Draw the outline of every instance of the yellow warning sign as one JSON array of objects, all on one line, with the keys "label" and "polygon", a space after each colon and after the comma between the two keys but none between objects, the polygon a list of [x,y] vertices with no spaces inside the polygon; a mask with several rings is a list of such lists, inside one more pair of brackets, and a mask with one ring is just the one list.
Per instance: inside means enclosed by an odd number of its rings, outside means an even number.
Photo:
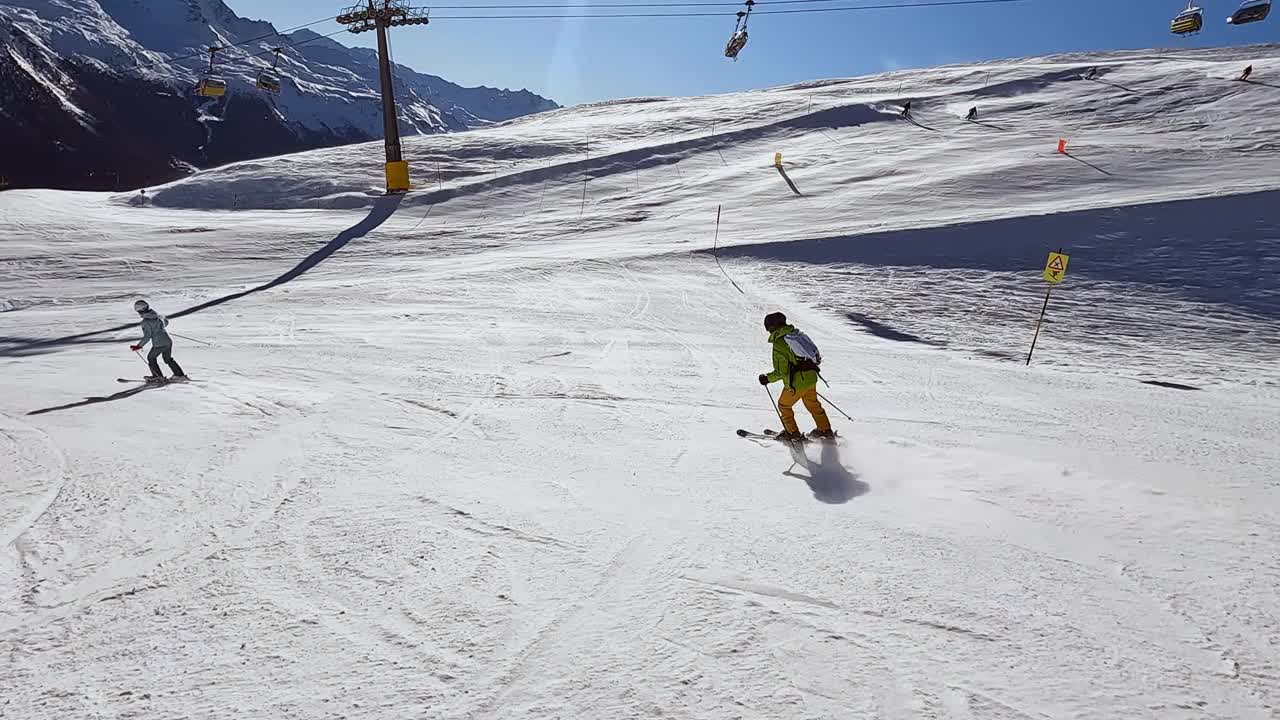
[{"label": "yellow warning sign", "polygon": [[1069,260],[1069,256],[1059,253],[1051,252],[1045,267],[1043,275],[1044,279],[1052,283],[1059,283],[1064,279],[1067,269]]}]

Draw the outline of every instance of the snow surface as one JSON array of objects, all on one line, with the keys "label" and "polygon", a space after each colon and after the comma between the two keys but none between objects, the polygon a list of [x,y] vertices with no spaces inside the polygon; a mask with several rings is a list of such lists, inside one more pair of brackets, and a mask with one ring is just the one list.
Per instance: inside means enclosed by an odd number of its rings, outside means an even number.
[{"label": "snow surface", "polygon": [[[1067,56],[908,72],[708,98],[648,98],[561,110],[461,135],[410,138],[404,145],[419,187],[404,197],[381,198],[379,142],[229,165],[136,196],[16,190],[0,195],[0,576],[0,714],[6,717],[859,718],[1274,718],[1280,715],[1280,368],[1278,91],[1280,46],[1228,50]],[[769,364],[761,316],[780,308],[822,347],[841,442],[799,453],[732,433],[778,425],[755,376]],[[140,295],[173,318],[177,357],[196,382],[140,391],[111,379],[140,375],[130,303]],[[1029,369],[1021,363],[1043,300],[1045,252],[1060,247],[1072,256]],[[1258,82],[1231,82],[1246,60]],[[918,126],[895,117],[909,97]],[[959,119],[976,103],[983,126]]]}]

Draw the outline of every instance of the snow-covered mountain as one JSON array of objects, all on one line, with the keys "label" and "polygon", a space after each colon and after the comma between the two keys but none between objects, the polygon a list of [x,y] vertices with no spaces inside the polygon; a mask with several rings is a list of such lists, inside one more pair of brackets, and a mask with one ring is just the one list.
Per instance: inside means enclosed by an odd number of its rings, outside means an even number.
[{"label": "snow-covered mountain", "polygon": [[[1280,209],[1280,45],[1229,49],[1060,56],[918,70],[704,98],[646,98],[566,108],[470,132],[407,138],[414,190],[386,197],[378,141],[229,164],[139,193],[0,192],[0,713],[6,720],[306,718],[488,720],[1276,720],[1280,705]],[[781,310],[821,346],[837,443],[794,448],[735,435],[780,423],[756,375],[771,368],[763,314]],[[153,388],[115,382],[148,372],[133,352],[139,296],[170,316],[177,358],[193,382]],[[1069,253],[1067,280],[1054,288],[1032,365],[1023,364],[1044,301],[1047,252]]]},{"label": "snow-covered mountain", "polygon": [[[306,29],[280,36],[270,23],[240,18],[220,0],[8,0],[0,6],[0,172],[13,186],[124,187],[172,179],[195,167],[381,137],[382,126],[376,51],[352,48]],[[402,134],[458,132],[558,107],[555,103],[529,92],[463,87],[397,64],[395,74]],[[257,39],[219,53],[217,73],[230,82],[229,95],[219,100],[195,98],[190,90],[207,65],[203,50],[211,45],[225,46]],[[279,60],[280,94],[273,96],[255,88],[255,78],[276,61],[270,49],[288,45]],[[398,32],[394,40],[429,28],[409,28]]]}]

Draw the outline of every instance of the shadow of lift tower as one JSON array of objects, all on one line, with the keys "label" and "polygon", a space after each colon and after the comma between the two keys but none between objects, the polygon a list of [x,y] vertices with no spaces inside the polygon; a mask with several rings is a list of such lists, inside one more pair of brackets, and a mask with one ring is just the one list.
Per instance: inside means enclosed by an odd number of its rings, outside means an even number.
[{"label": "shadow of lift tower", "polygon": [[401,193],[409,190],[410,184],[408,163],[402,157],[400,138],[389,54],[387,28],[408,25],[425,25],[429,23],[427,11],[410,7],[404,0],[366,0],[366,2],[346,9],[337,18],[338,23],[349,26],[349,32],[358,33],[375,30],[377,35],[384,123],[386,160],[385,171],[387,193]]}]

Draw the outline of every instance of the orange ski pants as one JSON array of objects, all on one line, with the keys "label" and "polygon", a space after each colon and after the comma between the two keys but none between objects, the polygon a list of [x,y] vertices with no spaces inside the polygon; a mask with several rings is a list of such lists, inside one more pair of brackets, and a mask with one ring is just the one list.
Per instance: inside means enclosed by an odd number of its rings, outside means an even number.
[{"label": "orange ski pants", "polygon": [[813,418],[819,431],[831,431],[831,425],[827,415],[817,395],[817,387],[811,387],[803,390],[796,390],[789,388],[784,388],[779,397],[778,406],[782,418],[784,430],[793,433],[799,432],[793,407],[797,402],[802,401],[805,407]]}]

